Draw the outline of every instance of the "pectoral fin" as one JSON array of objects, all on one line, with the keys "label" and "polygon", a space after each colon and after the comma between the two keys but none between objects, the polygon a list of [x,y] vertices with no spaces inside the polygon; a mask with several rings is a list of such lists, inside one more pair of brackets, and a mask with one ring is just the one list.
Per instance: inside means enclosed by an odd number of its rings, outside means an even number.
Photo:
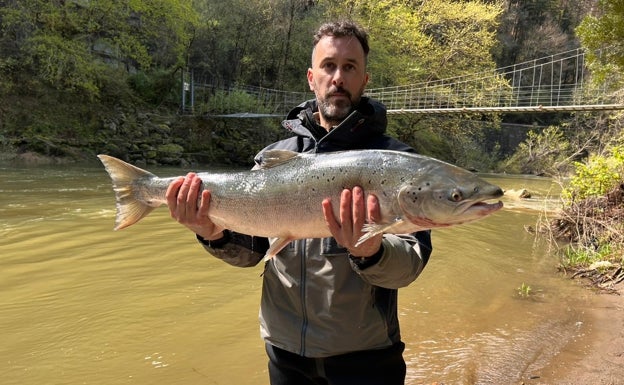
[{"label": "pectoral fin", "polygon": [[279,238],[275,240],[267,251],[264,258],[266,260],[264,261],[269,260],[276,256],[281,250],[293,240],[293,238],[289,237],[285,237],[283,238]]},{"label": "pectoral fin", "polygon": [[385,233],[394,233],[396,229],[400,228],[406,222],[402,219],[396,221],[389,224],[365,224],[363,228],[365,234],[361,236],[355,246],[359,246],[364,242],[380,234]]}]

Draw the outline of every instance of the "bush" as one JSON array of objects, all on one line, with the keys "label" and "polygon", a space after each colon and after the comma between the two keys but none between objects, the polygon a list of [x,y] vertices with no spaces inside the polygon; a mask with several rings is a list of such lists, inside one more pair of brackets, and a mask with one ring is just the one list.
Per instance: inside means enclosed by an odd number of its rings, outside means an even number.
[{"label": "bush", "polygon": [[[568,242],[563,254],[562,264],[564,268],[578,269],[578,273],[594,280],[597,275],[601,285],[610,285],[624,280],[624,274],[618,274],[624,261],[624,145],[616,145],[610,147],[605,155],[592,155],[586,163],[575,162],[576,173],[562,193],[564,208],[550,224],[550,229],[554,239],[563,240]],[[597,272],[596,262],[609,267]]]},{"label": "bush", "polygon": [[202,108],[202,112],[205,112],[209,114],[227,114],[253,112],[254,113],[268,113],[269,111],[256,96],[247,93],[241,90],[237,90],[229,92],[220,90],[217,90],[210,98]]},{"label": "bush", "polygon": [[574,162],[575,170],[575,175],[570,181],[569,186],[564,189],[561,196],[568,202],[586,199],[593,196],[600,196],[605,194],[612,189],[624,179],[624,145],[617,145],[608,149],[606,155],[592,155],[586,163],[578,162]]},{"label": "bush", "polygon": [[175,92],[180,83],[171,72],[167,70],[162,69],[153,71],[149,73],[142,71],[133,74],[128,77],[128,83],[134,92],[144,101],[152,105],[158,105],[170,98],[169,102],[174,103],[179,102],[175,100],[179,95],[179,91]]}]

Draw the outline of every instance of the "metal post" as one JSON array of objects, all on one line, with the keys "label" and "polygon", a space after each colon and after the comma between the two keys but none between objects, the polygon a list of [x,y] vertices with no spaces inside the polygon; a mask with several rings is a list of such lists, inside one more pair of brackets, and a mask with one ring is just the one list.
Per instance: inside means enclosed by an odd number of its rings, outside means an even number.
[{"label": "metal post", "polygon": [[184,114],[186,106],[185,93],[185,72],[183,69],[181,72],[181,113]]},{"label": "metal post", "polygon": [[194,74],[192,70],[190,72],[190,104],[191,112],[194,113],[194,105],[195,95],[195,91]]}]

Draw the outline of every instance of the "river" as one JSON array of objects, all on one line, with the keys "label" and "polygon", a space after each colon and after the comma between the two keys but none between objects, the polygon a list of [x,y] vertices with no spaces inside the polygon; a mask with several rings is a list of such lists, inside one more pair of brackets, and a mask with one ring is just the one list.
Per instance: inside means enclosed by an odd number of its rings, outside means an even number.
[{"label": "river", "polygon": [[[244,269],[231,267],[204,252],[192,234],[170,219],[164,207],[130,228],[113,233],[114,201],[111,184],[101,165],[95,163],[87,166],[0,166],[0,376],[3,385],[107,384],[186,384],[267,384],[266,361],[257,323],[262,267]],[[576,305],[591,300],[586,290],[556,273],[557,258],[547,255],[546,246],[524,228],[535,225],[546,209],[556,204],[556,185],[546,178],[484,176],[504,189],[528,188],[535,196],[528,200],[503,199],[507,207],[482,221],[433,232],[434,254],[420,278],[410,286],[401,290],[399,300],[402,335],[407,346],[408,384],[514,384],[535,376],[563,346],[585,335],[591,321]],[[181,175],[183,170],[155,169],[162,176]],[[519,295],[522,284],[531,288],[528,296]]]}]

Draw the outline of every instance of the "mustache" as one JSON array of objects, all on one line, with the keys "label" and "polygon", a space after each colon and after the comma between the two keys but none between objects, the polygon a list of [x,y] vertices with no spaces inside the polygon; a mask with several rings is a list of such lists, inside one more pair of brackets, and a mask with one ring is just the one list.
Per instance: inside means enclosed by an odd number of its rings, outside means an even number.
[{"label": "mustache", "polygon": [[326,94],[326,97],[330,97],[335,95],[337,94],[346,95],[350,100],[352,97],[351,93],[342,87],[331,87]]}]

